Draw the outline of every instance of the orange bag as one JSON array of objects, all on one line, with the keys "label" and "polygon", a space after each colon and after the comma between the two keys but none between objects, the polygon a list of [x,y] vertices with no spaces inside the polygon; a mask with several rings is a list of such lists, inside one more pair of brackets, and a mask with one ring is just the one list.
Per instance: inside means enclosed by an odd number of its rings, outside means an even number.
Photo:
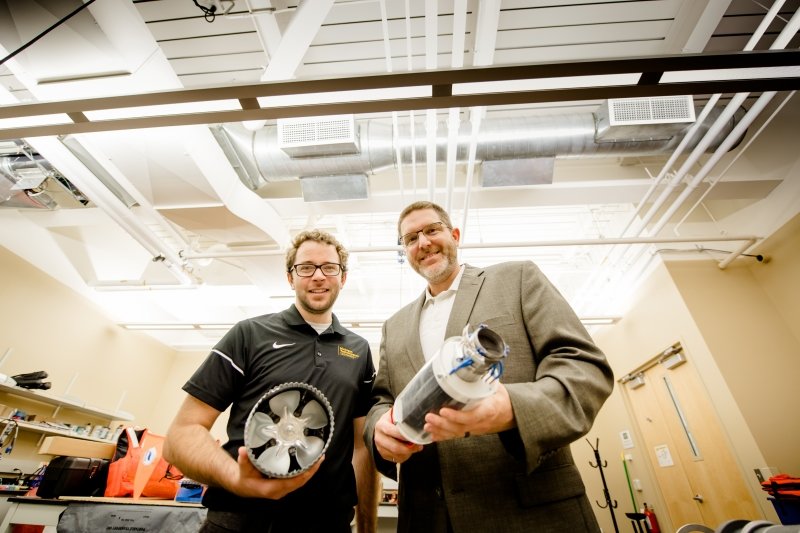
[{"label": "orange bag", "polygon": [[[146,429],[136,430],[129,426],[121,433],[117,443],[115,454],[109,466],[109,471],[104,496],[109,497],[121,497],[134,496],[137,472],[142,471],[144,449],[141,444],[147,436],[151,440],[155,438],[163,440],[163,437],[150,433]],[[171,465],[161,456],[159,447],[158,459],[147,480],[140,496],[164,499],[174,499],[179,487],[179,482],[183,475],[175,466]]]}]

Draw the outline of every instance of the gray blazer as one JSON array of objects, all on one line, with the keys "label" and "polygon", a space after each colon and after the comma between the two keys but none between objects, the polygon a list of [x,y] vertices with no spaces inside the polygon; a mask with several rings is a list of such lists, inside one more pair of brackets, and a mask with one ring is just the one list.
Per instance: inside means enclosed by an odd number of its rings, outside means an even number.
[{"label": "gray blazer", "polygon": [[[596,346],[567,302],[532,261],[504,263],[481,269],[466,265],[446,330],[446,337],[460,336],[465,325],[485,324],[501,336],[510,348],[501,382],[507,387],[518,428],[501,433],[458,439],[427,445],[400,467],[398,532],[444,532],[448,515],[454,533],[487,531],[552,533],[600,531],[568,445],[588,433],[597,413],[613,388],[613,374],[603,354]],[[396,466],[377,455],[373,441],[375,423],[424,364],[419,335],[419,319],[425,295],[398,311],[383,326],[378,373],[373,390],[375,404],[367,416],[365,439],[380,472],[396,480]]]}]

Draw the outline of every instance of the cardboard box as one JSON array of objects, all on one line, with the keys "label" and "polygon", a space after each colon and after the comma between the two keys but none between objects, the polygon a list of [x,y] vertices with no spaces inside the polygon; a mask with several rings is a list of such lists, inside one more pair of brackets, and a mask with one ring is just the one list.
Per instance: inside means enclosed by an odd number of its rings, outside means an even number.
[{"label": "cardboard box", "polygon": [[106,443],[68,437],[56,436],[48,436],[44,440],[37,453],[58,456],[64,456],[107,459],[112,459],[116,448],[116,443],[110,442]]}]

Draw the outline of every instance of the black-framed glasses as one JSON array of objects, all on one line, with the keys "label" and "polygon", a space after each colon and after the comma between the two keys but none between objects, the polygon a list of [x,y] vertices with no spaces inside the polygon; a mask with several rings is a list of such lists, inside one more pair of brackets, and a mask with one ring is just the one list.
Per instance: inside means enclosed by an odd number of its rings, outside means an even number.
[{"label": "black-framed glasses", "polygon": [[339,263],[324,263],[319,265],[307,263],[302,263],[300,264],[295,264],[290,270],[294,270],[297,275],[301,277],[312,277],[318,268],[325,276],[338,276],[343,270]]},{"label": "black-framed glasses", "polygon": [[436,222],[432,223],[425,226],[419,230],[410,232],[405,234],[400,237],[400,242],[404,247],[409,248],[417,244],[420,233],[424,234],[426,238],[431,239],[439,235],[447,227],[441,220]]}]

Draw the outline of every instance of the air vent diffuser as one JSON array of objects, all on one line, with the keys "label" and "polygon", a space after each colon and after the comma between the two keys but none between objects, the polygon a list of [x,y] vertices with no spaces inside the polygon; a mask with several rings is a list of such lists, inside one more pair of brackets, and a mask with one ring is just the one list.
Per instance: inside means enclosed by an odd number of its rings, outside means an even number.
[{"label": "air vent diffuser", "polygon": [[644,140],[669,138],[695,120],[695,113],[692,95],[653,97],[606,100],[597,113],[597,131],[595,136],[597,140]]},{"label": "air vent diffuser", "polygon": [[353,115],[344,116],[312,117],[289,119],[279,119],[277,123],[278,147],[291,157],[308,157],[358,153],[358,146]]}]

